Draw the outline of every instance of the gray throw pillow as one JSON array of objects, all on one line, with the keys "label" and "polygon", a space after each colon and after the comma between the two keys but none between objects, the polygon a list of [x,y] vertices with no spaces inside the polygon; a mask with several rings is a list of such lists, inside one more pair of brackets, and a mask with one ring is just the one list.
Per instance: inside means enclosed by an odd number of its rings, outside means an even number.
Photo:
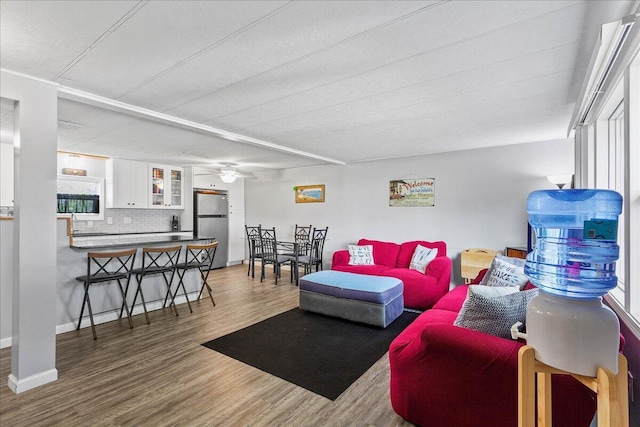
[{"label": "gray throw pillow", "polygon": [[456,319],[454,325],[471,329],[504,338],[511,338],[510,330],[511,326],[517,322],[525,323],[527,306],[530,300],[538,294],[538,288],[524,291],[515,292],[510,294],[497,297],[488,297],[474,291],[473,287],[469,287],[468,294]]}]

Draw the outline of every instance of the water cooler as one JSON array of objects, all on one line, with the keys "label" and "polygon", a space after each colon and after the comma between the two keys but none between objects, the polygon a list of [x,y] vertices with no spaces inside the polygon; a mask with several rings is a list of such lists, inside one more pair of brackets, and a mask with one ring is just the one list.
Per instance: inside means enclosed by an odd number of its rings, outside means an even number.
[{"label": "water cooler", "polygon": [[568,190],[543,190],[530,193],[527,202],[529,221],[536,234],[535,250],[528,254],[524,271],[541,292],[530,302],[527,312],[527,344],[535,348],[535,358],[552,367],[580,375],[595,376],[599,367],[607,368],[615,374],[618,370],[619,322],[613,311],[602,303],[602,297],[617,285],[614,262],[618,259],[617,232],[618,218],[622,209],[622,197],[617,192],[606,190],[572,189]]}]

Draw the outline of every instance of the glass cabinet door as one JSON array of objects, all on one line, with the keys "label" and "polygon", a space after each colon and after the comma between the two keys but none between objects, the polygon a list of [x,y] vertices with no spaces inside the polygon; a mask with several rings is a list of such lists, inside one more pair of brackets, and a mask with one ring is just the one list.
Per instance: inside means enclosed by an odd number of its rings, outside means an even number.
[{"label": "glass cabinet door", "polygon": [[164,197],[164,169],[159,167],[152,167],[152,206],[165,206]]},{"label": "glass cabinet door", "polygon": [[170,173],[171,179],[171,198],[170,202],[171,206],[176,206],[174,207],[182,206],[182,170],[172,169]]}]

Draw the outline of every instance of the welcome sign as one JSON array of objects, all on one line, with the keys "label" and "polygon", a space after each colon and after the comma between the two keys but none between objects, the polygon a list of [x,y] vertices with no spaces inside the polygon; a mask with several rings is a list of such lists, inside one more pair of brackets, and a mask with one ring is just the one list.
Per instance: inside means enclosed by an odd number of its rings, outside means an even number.
[{"label": "welcome sign", "polygon": [[431,207],[435,206],[435,178],[418,178],[412,179],[391,180],[389,186],[389,206],[394,207]]}]

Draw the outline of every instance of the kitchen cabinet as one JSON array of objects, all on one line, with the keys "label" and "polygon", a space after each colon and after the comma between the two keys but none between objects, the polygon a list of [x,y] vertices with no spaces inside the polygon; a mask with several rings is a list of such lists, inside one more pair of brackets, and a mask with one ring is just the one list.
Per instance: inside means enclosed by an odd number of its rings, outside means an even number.
[{"label": "kitchen cabinet", "polygon": [[106,166],[106,208],[147,208],[149,204],[149,194],[148,163],[122,159],[108,159]]},{"label": "kitchen cabinet", "polygon": [[229,190],[228,194],[229,202],[229,233],[228,256],[228,261],[230,264],[241,263],[245,256],[246,239],[244,239],[245,235],[245,228],[244,178],[237,178],[234,182],[229,184]]},{"label": "kitchen cabinet", "polygon": [[238,209],[231,209],[230,207],[228,218],[229,218],[228,225],[229,229],[228,238],[228,264],[239,264],[244,260],[245,252],[246,239],[244,239],[245,229],[244,230],[245,222],[245,214],[244,210]]},{"label": "kitchen cabinet", "polygon": [[222,190],[230,190],[230,184],[223,182],[217,174],[208,173],[206,174],[194,174],[193,181],[193,187],[199,189]]},{"label": "kitchen cabinet", "polygon": [[149,207],[153,208],[172,209],[184,209],[184,183],[183,179],[184,175],[184,169],[178,167],[163,165],[149,164],[149,170],[150,180]]}]

